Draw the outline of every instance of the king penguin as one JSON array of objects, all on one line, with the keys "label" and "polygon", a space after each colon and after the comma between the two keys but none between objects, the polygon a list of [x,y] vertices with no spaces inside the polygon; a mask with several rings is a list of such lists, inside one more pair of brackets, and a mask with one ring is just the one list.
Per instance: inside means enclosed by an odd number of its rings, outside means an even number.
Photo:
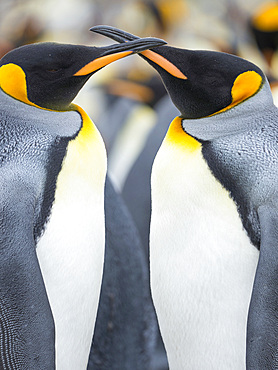
[{"label": "king penguin", "polygon": [[86,369],[93,334],[102,278],[105,238],[104,211],[104,187],[106,172],[106,154],[102,138],[91,120],[80,107],[71,103],[86,81],[97,71],[113,61],[164,42],[158,39],[147,38],[118,45],[99,47],[51,43],[42,43],[27,45],[13,50],[0,59],[0,156],[1,160],[0,235],[1,254],[0,281],[0,346],[0,369]]},{"label": "king penguin", "polygon": [[[173,120],[158,152],[152,170],[152,212],[150,238],[150,266],[152,295],[168,357],[170,369],[256,369],[278,369],[278,327],[277,323],[278,263],[278,212],[277,182],[278,172],[278,112],[273,102],[269,84],[263,72],[255,65],[246,60],[221,52],[181,49],[168,46],[161,46],[140,54],[158,71],[173,102],[180,112],[180,116]],[[137,38],[127,33],[100,25],[95,31],[121,42]]]}]

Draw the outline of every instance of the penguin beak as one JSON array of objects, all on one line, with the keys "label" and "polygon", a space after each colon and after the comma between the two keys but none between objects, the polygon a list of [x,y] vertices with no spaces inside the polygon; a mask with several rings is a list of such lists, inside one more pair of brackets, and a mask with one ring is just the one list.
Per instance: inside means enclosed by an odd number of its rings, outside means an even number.
[{"label": "penguin beak", "polygon": [[[187,77],[171,62],[161,55],[155,51],[151,50],[146,50],[146,49],[142,51],[141,50],[140,54],[149,60],[153,62],[162,68],[173,76],[182,79],[187,79]],[[140,40],[139,37],[121,30],[114,27],[101,25],[102,26],[96,26],[91,28],[90,31],[98,33],[108,37],[120,43],[127,43],[132,40]],[[145,39],[140,39],[143,40]]]},{"label": "penguin beak", "polygon": [[80,69],[73,76],[84,76],[89,75],[93,73],[111,63],[132,54],[137,53],[156,46],[160,46],[166,44],[164,40],[156,38],[151,38],[137,38],[130,41],[119,44],[110,45],[109,47],[93,48],[98,50],[100,55],[96,58],[95,58]]}]

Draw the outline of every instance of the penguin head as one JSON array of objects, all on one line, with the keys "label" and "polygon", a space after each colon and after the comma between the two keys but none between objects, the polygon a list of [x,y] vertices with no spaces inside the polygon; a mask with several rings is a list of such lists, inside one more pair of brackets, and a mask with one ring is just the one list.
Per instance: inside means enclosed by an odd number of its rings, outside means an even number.
[{"label": "penguin head", "polygon": [[[262,71],[255,65],[248,61],[233,55],[220,52],[208,51],[198,51],[183,49],[167,46],[160,46],[143,52],[139,54],[145,59],[158,71],[169,94],[173,102],[181,113],[182,118],[187,119],[194,119],[201,118],[220,113],[230,109],[256,94],[265,82],[265,77]],[[128,40],[137,39],[137,36],[132,35],[123,31],[107,26],[96,26],[90,30],[108,36],[117,41],[122,42]]]},{"label": "penguin head", "polygon": [[85,83],[94,73],[110,63],[133,53],[135,53],[157,45],[166,44],[163,40],[152,38],[146,38],[127,42],[124,44],[116,44],[104,47],[93,47],[78,45],[51,43],[47,42],[27,45],[15,49],[6,54],[0,61],[0,87],[4,92],[13,97],[28,104],[52,110],[65,110],[69,109],[70,104]]}]

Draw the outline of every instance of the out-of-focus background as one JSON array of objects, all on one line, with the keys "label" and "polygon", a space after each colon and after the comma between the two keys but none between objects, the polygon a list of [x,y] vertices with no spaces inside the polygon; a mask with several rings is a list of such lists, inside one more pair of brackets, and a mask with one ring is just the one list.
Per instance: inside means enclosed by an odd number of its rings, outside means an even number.
[{"label": "out-of-focus background", "polygon": [[[99,0],[0,0],[0,58],[11,49],[29,43],[45,41],[92,45],[99,46],[114,43],[114,41],[88,31],[93,26],[102,24],[114,26],[142,37],[151,36],[163,38],[172,46],[191,49],[207,49],[236,54],[253,62],[262,68],[271,83],[275,104],[278,102],[277,94],[275,90],[278,78],[278,59],[276,51],[278,47],[278,2],[268,2],[260,0]],[[118,192],[122,195],[138,228],[146,256],[146,266],[148,259],[148,237],[150,217],[150,175],[153,159],[171,120],[179,114],[168,97],[159,76],[144,60],[135,55],[113,63],[94,75],[80,92],[75,101],[85,109],[100,130],[106,145],[108,156],[108,171]],[[152,369],[159,370],[166,369],[167,365],[162,346],[158,342],[158,348]]]}]

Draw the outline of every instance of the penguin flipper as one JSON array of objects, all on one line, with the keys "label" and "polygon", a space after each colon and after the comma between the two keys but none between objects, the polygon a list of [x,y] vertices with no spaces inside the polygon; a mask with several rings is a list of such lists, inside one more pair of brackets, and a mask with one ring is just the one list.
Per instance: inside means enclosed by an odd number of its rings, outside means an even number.
[{"label": "penguin flipper", "polygon": [[[53,370],[55,366],[55,354],[54,323],[36,254],[33,230],[34,200],[31,194],[29,186],[18,180],[11,182],[4,181],[2,176],[0,184],[0,301],[0,369],[22,369]],[[7,187],[7,183],[11,183],[11,187]]]},{"label": "penguin flipper", "polygon": [[264,206],[259,207],[258,212],[261,230],[261,239],[259,260],[255,277],[248,317],[247,330],[247,369],[257,370],[264,369],[278,369],[278,210],[272,206]]}]

